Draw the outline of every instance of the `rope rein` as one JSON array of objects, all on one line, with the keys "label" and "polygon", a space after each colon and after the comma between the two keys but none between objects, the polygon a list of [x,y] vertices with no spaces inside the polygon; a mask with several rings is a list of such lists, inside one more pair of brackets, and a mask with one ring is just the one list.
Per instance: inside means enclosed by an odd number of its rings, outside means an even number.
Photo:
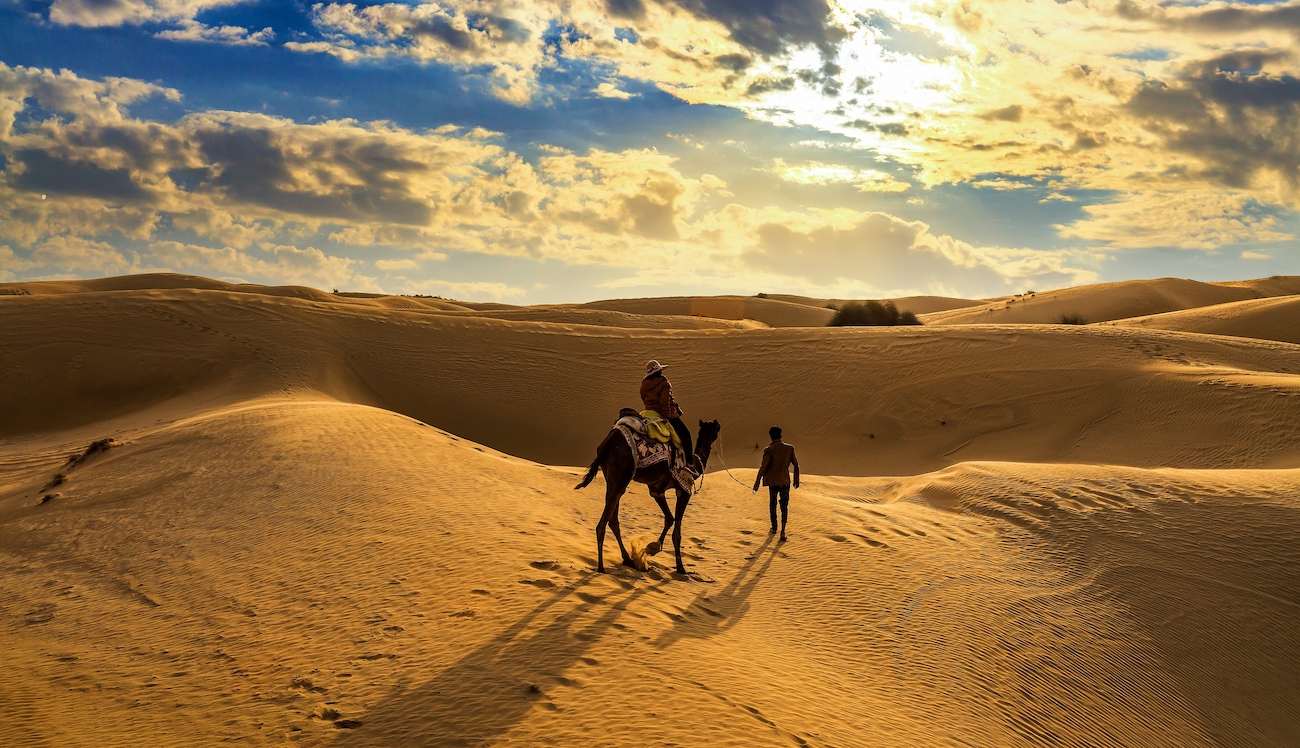
[{"label": "rope rein", "polygon": [[[726,473],[735,482],[748,490],[752,488],[752,487],[737,479],[730,471],[726,463],[724,454],[720,438],[714,442],[717,448],[719,460],[723,466]],[[704,478],[702,474],[701,479]]]}]

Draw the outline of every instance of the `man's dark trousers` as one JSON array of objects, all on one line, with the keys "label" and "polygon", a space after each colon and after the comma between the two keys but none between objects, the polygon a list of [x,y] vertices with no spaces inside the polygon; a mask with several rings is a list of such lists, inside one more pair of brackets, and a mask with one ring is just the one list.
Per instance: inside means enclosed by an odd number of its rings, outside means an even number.
[{"label": "man's dark trousers", "polygon": [[781,527],[784,527],[788,518],[788,506],[790,495],[790,484],[775,486],[769,485],[771,526],[773,530],[777,529],[777,514],[778,498],[781,511]]}]

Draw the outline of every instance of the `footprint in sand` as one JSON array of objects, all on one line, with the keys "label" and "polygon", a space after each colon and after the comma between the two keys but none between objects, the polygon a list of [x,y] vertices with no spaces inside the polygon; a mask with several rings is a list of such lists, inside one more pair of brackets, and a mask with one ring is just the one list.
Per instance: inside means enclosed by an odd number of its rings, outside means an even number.
[{"label": "footprint in sand", "polygon": [[874,548],[886,548],[890,547],[886,544],[863,535],[855,534],[855,536],[859,538],[868,545]]},{"label": "footprint in sand", "polygon": [[827,538],[833,541],[842,543],[847,541],[846,537],[839,535],[828,535]]},{"label": "footprint in sand", "polygon": [[521,579],[518,583],[532,585],[544,589],[550,589],[556,586],[554,582],[548,579],[538,579],[534,580],[526,579]]},{"label": "footprint in sand", "polygon": [[546,561],[536,561],[530,562],[530,566],[536,569],[543,570],[560,570],[560,564],[556,561],[548,560]]}]

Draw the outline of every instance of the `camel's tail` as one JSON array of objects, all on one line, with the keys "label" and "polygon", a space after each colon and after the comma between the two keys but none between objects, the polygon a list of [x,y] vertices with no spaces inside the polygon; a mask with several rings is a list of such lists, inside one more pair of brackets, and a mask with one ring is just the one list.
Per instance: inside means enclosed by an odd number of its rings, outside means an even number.
[{"label": "camel's tail", "polygon": [[612,430],[598,447],[596,457],[590,465],[581,482],[575,486],[575,490],[580,490],[586,487],[591,483],[607,456],[610,441],[610,437],[615,435]]}]

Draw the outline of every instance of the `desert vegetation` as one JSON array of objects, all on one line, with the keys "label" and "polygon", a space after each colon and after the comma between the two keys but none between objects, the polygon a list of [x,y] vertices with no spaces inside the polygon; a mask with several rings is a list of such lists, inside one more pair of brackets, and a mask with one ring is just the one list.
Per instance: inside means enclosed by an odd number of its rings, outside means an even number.
[{"label": "desert vegetation", "polygon": [[1055,324],[1070,325],[1084,325],[1088,324],[1086,317],[1078,312],[1064,312],[1057,315],[1054,321]]},{"label": "desert vegetation", "polygon": [[893,302],[865,301],[867,302],[849,302],[838,308],[830,306],[836,311],[827,326],[882,326],[921,325],[915,314],[910,311],[899,311]]}]

